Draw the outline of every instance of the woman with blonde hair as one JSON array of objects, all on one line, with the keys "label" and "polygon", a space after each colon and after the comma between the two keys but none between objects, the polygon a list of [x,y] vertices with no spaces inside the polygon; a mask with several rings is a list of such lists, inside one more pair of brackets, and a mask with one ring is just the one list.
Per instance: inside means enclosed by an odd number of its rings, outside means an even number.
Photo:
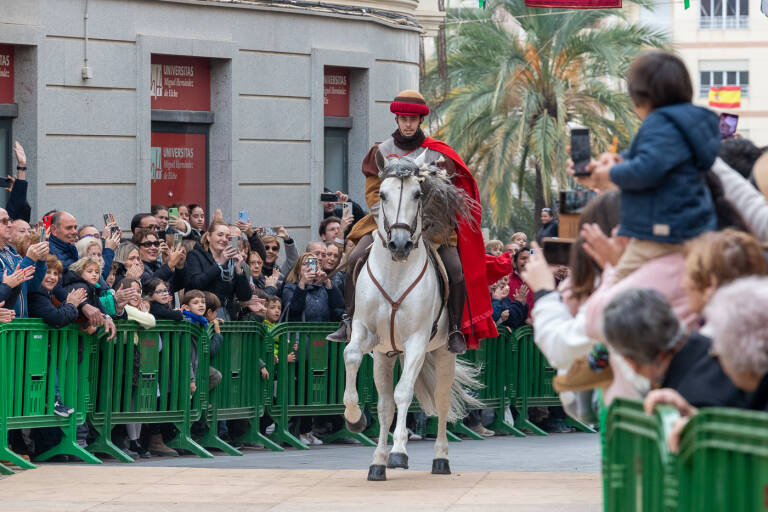
[{"label": "woman with blonde hair", "polygon": [[[321,269],[316,257],[311,252],[305,252],[299,259],[286,278],[282,294],[283,308],[286,320],[291,321],[327,322],[339,320],[344,308],[343,296],[338,288],[334,286],[326,273]],[[314,264],[310,264],[310,258],[314,258]]]},{"label": "woman with blonde hair", "polygon": [[[263,234],[261,238],[265,251],[265,257],[262,272],[267,277],[272,275],[273,269],[278,269],[282,275],[288,274],[295,265],[299,258],[298,252],[295,243],[290,237],[287,231],[282,226],[278,226],[276,235],[268,234]],[[281,240],[284,242],[286,259],[281,266],[277,267],[277,260],[280,252]]]},{"label": "woman with blonde hair", "polygon": [[251,291],[246,273],[243,268],[243,256],[238,247],[229,244],[230,228],[226,223],[215,219],[211,223],[201,239],[202,247],[198,247],[187,256],[186,265],[186,288],[190,290],[194,289],[211,292],[218,297],[222,305],[217,312],[218,317],[228,321],[233,318],[236,311],[236,301],[243,303],[251,299]]}]

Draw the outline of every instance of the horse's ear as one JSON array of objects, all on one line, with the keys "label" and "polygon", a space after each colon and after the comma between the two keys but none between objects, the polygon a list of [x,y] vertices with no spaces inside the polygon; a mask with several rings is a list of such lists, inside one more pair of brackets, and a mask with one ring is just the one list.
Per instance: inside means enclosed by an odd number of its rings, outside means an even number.
[{"label": "horse's ear", "polygon": [[381,151],[377,150],[375,156],[375,161],[380,175],[383,172],[386,165],[386,162],[384,157]]}]

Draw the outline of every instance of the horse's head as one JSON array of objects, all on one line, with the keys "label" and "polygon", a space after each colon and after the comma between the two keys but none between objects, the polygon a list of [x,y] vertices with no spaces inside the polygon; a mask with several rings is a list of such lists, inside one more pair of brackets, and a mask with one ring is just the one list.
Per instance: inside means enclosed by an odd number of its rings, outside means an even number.
[{"label": "horse's head", "polygon": [[382,182],[379,189],[380,199],[380,206],[377,221],[379,233],[385,246],[390,252],[394,261],[405,261],[414,247],[418,246],[418,242],[422,232],[422,217],[421,213],[422,195],[421,186],[418,177],[420,162],[406,157],[386,160],[381,153],[377,151],[376,160]]}]

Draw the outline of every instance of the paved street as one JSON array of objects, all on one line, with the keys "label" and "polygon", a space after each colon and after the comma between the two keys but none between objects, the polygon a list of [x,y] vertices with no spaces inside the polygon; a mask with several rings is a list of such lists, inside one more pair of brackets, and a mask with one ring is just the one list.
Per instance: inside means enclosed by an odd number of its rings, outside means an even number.
[{"label": "paved street", "polygon": [[452,476],[437,476],[428,473],[432,457],[432,441],[409,442],[410,470],[388,470],[388,482],[367,482],[365,478],[373,449],[357,445],[335,445],[315,447],[308,451],[289,450],[277,454],[260,450],[250,450],[242,457],[220,456],[210,459],[187,457],[154,460],[136,464],[106,463],[102,466],[49,463],[0,480],[0,511],[5,512],[154,512],[327,511],[433,511],[598,512],[602,509],[599,467],[599,439],[597,435],[574,433],[520,439],[507,437],[451,444]]}]

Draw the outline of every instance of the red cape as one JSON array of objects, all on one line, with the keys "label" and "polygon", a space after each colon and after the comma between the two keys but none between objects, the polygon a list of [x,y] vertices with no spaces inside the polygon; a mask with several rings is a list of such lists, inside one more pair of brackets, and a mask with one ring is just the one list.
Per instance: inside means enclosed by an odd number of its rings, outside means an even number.
[{"label": "red cape", "polygon": [[[498,333],[492,317],[492,308],[486,273],[486,257],[483,237],[480,230],[481,220],[481,210],[475,212],[476,229],[472,227],[464,220],[460,218],[457,232],[459,253],[462,264],[467,292],[461,331],[467,335],[469,349],[479,348],[479,339],[497,337]],[[463,190],[473,199],[480,203],[479,191],[474,178],[463,161],[455,151],[444,142],[427,137],[421,145],[440,153],[454,161],[458,174],[453,179],[453,184]]]}]

